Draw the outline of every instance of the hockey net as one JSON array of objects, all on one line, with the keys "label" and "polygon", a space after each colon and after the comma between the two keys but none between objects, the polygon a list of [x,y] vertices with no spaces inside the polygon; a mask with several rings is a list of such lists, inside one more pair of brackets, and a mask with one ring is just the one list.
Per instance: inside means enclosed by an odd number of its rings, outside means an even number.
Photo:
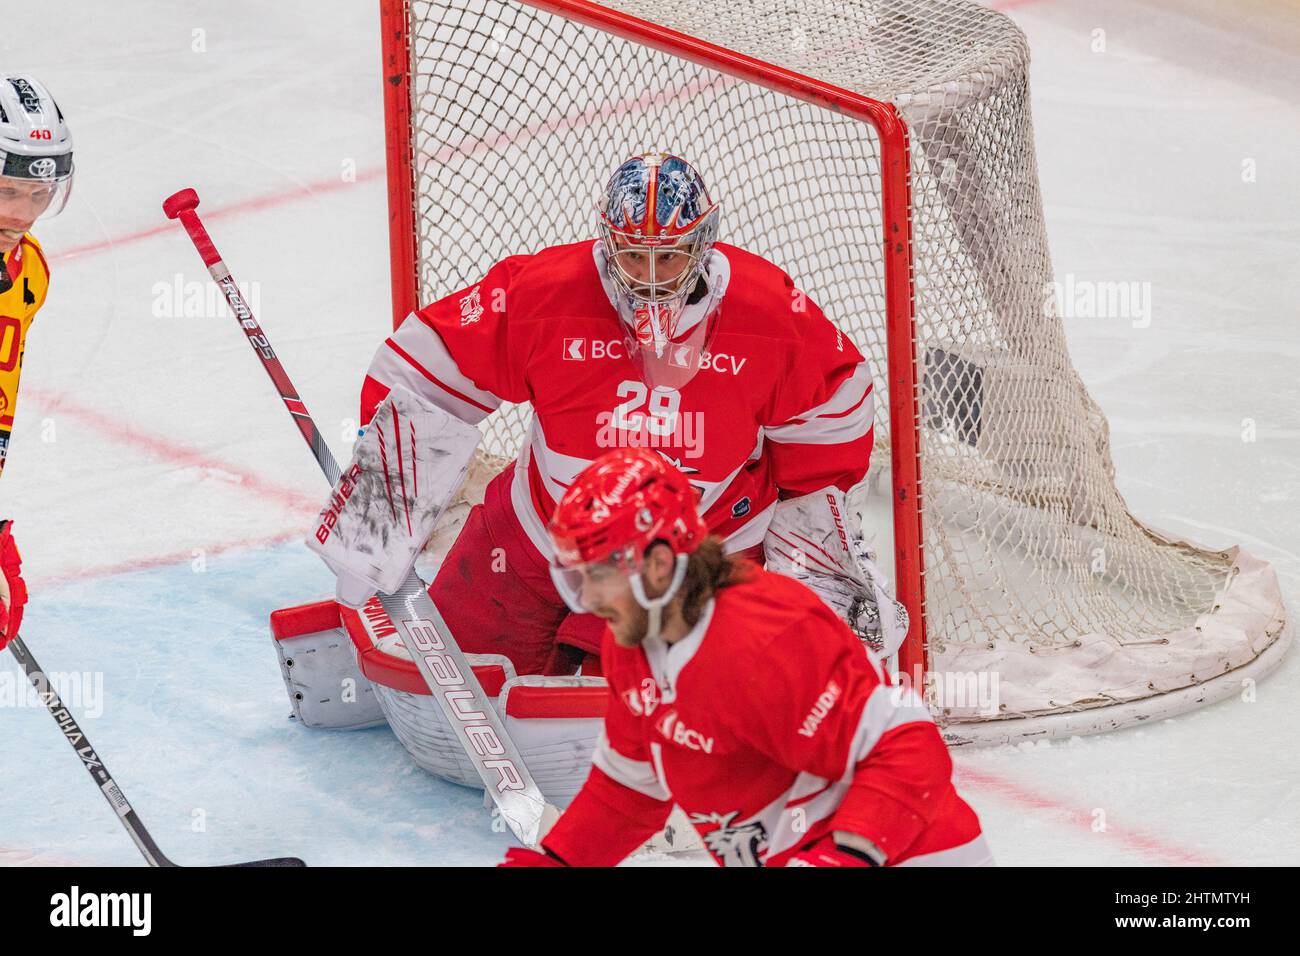
[{"label": "hockey net", "polygon": [[[618,162],[652,147],[678,152],[697,163],[723,209],[721,238],[760,254],[786,270],[871,360],[876,373],[878,419],[871,480],[853,496],[881,553],[895,552],[899,592],[923,609],[909,638],[913,663],[922,652],[930,701],[951,742],[1088,732],[1174,712],[1236,692],[1241,677],[1263,672],[1278,660],[1290,637],[1274,573],[1239,548],[1213,552],[1159,533],[1131,516],[1115,485],[1106,420],[1071,365],[1056,305],[1033,146],[1024,36],[1005,16],[965,0],[612,0],[598,6],[579,0],[521,3],[498,0],[383,0],[395,316],[477,280],[502,257],[594,235],[594,198]],[[485,452],[511,458],[526,431],[527,408],[505,408],[486,422]],[[867,98],[902,120],[907,133],[891,140],[855,107]],[[890,169],[904,171],[901,223],[890,213]],[[920,503],[916,522],[897,510]]]}]

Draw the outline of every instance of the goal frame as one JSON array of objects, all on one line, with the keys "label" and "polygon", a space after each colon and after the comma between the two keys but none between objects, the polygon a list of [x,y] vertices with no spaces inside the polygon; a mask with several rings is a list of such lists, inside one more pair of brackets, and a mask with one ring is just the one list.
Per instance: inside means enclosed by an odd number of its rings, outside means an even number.
[{"label": "goal frame", "polygon": [[[933,426],[930,398],[921,396],[923,362],[929,390],[934,275],[963,275],[963,264],[936,259],[932,241],[963,227],[934,215],[935,183],[913,160],[929,169],[947,153],[934,151],[935,104],[914,93],[908,78],[863,86],[880,100],[848,89],[855,76],[803,55],[785,59],[802,73],[602,5],[612,2],[656,18],[659,6],[608,0],[499,0],[519,13],[543,13],[595,32],[578,39],[579,50],[604,35],[744,83],[756,100],[778,95],[848,128],[865,122],[879,167],[845,188],[880,222],[856,236],[856,254],[846,262],[873,269],[871,301],[858,309],[867,323],[854,327],[872,356],[879,387],[887,387],[889,467],[896,594],[909,611],[909,630],[897,656],[901,681],[931,700],[930,678],[952,673],[1023,672],[1033,680],[1011,681],[1010,701],[996,714],[968,714],[964,704],[935,715],[949,745],[985,744],[1107,731],[1176,714],[1232,695],[1242,679],[1262,677],[1277,665],[1294,635],[1272,568],[1238,547],[1215,551],[1152,528],[1128,511],[1115,485],[1105,420],[1068,360],[1060,324],[1046,328],[1045,360],[1026,371],[1068,398],[1062,421],[1073,422],[1085,442],[1069,460],[1049,453],[1070,449],[1051,444],[1041,461],[998,454],[996,429],[973,457],[988,462],[987,493],[1002,494],[1017,540],[1030,552],[1044,529],[1077,550],[1089,543],[1075,528],[1110,528],[1123,556],[1114,575],[1084,586],[1063,573],[1048,577],[1039,592],[1027,589],[1009,604],[1010,616],[955,618],[949,595],[975,593],[964,586],[984,570],[935,550],[926,568],[926,523],[936,549],[948,542],[948,479],[983,478],[979,471],[949,473],[926,431],[926,466],[922,468],[922,424]],[[396,328],[430,296],[450,295],[475,267],[485,271],[493,262],[475,262],[482,252],[458,264],[454,281],[440,271],[445,260],[421,259],[421,249],[457,238],[444,231],[423,229],[428,201],[420,185],[443,169],[426,150],[456,149],[456,133],[444,128],[436,142],[428,143],[426,120],[438,125],[443,110],[424,112],[423,63],[442,38],[424,33],[423,0],[380,0],[393,323]],[[1002,16],[1003,23],[981,34],[1010,58],[1007,69],[990,77],[978,69],[956,93],[1010,97],[994,115],[1004,124],[979,128],[1030,137],[1016,169],[1036,176],[1028,114],[1027,52],[1023,36]],[[1033,189],[1024,215],[1038,216],[1027,234],[1026,269],[1007,281],[1051,281],[1039,194]],[[1002,295],[1007,309],[1037,317],[1036,293],[982,286],[985,296]],[[1001,397],[1004,429],[1035,434],[1025,406]],[[1056,495],[1050,515],[1032,481],[1017,483],[1025,463],[1055,476],[1042,493]],[[1034,613],[1061,609],[1064,623],[1049,632],[1024,632]],[[1018,553],[991,561],[993,584],[1006,590]],[[972,540],[972,548],[997,549],[1009,547],[1000,532]],[[923,471],[927,473],[934,505],[945,513],[923,515]],[[978,196],[967,214],[982,223],[991,207]],[[779,60],[784,48],[760,43],[744,47]],[[803,279],[810,294],[822,292],[816,271]],[[1048,519],[1035,524],[1018,513],[1034,507]],[[1043,681],[1040,665],[1068,647]],[[550,55],[556,51],[535,43],[519,53]],[[435,211],[464,200],[460,195],[434,203]],[[954,51],[942,45],[935,54],[946,64]],[[695,21],[685,16],[672,22],[685,31]],[[1015,379],[993,382],[1008,395]],[[963,337],[957,337],[952,354],[961,360]],[[505,247],[507,252],[530,253],[538,249]],[[917,2],[900,2],[905,17]],[[972,2],[961,10],[989,12]],[[1156,580],[1173,582],[1170,596]],[[948,337],[938,336],[936,345],[948,349]],[[1124,591],[1112,598],[1105,590],[1114,586]],[[811,75],[836,75],[835,84]],[[992,372],[1004,366],[993,353]],[[956,439],[976,447],[963,432]],[[910,132],[902,111],[916,124]],[[1090,466],[1087,476],[1070,470]],[[490,255],[505,254],[498,242]]]},{"label": "goal frame", "polygon": [[[880,186],[885,299],[895,585],[897,598],[909,611],[909,630],[898,652],[899,672],[917,688],[924,687],[927,650],[920,456],[920,421],[911,212],[910,153],[908,127],[894,106],[585,0],[515,0],[521,4],[566,18],[871,125],[879,141],[881,165]],[[411,59],[407,0],[380,0],[392,298],[394,328],[420,307],[418,239],[416,229],[416,165],[412,150]]]}]

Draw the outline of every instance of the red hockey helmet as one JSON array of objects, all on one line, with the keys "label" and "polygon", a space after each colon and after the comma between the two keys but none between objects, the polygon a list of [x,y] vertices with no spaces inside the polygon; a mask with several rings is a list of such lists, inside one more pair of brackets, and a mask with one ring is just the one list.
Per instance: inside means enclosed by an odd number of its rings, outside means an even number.
[{"label": "red hockey helmet", "polygon": [[[573,610],[582,613],[592,609],[583,596],[584,589],[629,579],[637,600],[646,608],[663,607],[681,584],[687,559],[708,533],[697,509],[697,494],[683,473],[654,452],[641,448],[624,448],[606,453],[581,472],[566,492],[551,518],[550,531],[557,552],[552,572],[557,588]],[[645,552],[658,540],[667,544],[677,557],[678,568],[668,592],[655,600],[645,595],[640,573]]]}]

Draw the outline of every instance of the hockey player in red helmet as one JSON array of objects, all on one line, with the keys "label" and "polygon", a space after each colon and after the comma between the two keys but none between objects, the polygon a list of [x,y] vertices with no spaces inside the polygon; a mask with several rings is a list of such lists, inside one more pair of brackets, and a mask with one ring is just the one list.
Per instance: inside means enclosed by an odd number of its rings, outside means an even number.
[{"label": "hockey player in red helmet", "polygon": [[551,520],[556,585],[572,605],[607,621],[601,659],[612,697],[587,783],[536,850],[511,849],[506,866],[615,865],[662,827],[674,803],[682,808],[716,862],[722,865],[868,866],[915,865],[986,865],[992,862],[976,816],[951,785],[952,762],[925,705],[914,692],[892,686],[879,661],[814,592],[791,578],[727,555],[699,518],[695,493],[679,470],[648,450],[611,451],[583,471],[564,495]]},{"label": "hockey player in red helmet", "polygon": [[[606,621],[618,645],[637,648],[646,637],[661,635],[664,607],[680,593],[692,555],[704,541],[708,531],[697,513],[695,493],[684,475],[659,457],[642,449],[610,452],[583,472],[562,500],[551,521],[550,530],[557,551],[551,574],[566,603],[577,613],[592,613]],[[665,586],[647,591],[647,569],[655,582],[666,578]]]}]

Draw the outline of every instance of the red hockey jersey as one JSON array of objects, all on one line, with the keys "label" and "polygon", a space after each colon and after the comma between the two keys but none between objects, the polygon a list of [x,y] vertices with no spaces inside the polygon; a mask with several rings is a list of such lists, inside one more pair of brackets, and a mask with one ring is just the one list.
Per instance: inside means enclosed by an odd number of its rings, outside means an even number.
[{"label": "red hockey jersey", "polygon": [[708,263],[708,296],[688,309],[683,321],[712,321],[716,329],[699,371],[681,390],[647,388],[623,343],[624,329],[603,283],[599,242],[585,241],[502,260],[480,282],[414,312],[378,350],[364,383],[361,414],[366,423],[391,386],[399,383],[473,424],[505,402],[532,404],[534,416],[514,473],[511,502],[531,540],[544,556],[552,553],[545,526],[555,505],[578,472],[613,446],[652,446],[684,470],[701,494],[701,514],[732,552],[760,544],[779,494],[800,495],[834,484],[846,490],[866,475],[872,443],[872,371],[858,350],[776,266],[738,248],[718,243]]},{"label": "red hockey jersey", "polygon": [[788,577],[754,568],[747,580],[720,590],[689,635],[670,646],[657,639],[635,649],[619,647],[607,629],[601,662],[612,692],[602,737],[588,781],[542,843],[570,865],[614,865],[662,827],[674,802],[685,812],[716,861],[723,865],[782,865],[797,851],[836,830],[862,835],[884,852],[887,865],[926,863],[969,864],[992,862],[974,813],[953,788],[949,753],[919,695],[891,684],[880,663],[812,591]]}]

